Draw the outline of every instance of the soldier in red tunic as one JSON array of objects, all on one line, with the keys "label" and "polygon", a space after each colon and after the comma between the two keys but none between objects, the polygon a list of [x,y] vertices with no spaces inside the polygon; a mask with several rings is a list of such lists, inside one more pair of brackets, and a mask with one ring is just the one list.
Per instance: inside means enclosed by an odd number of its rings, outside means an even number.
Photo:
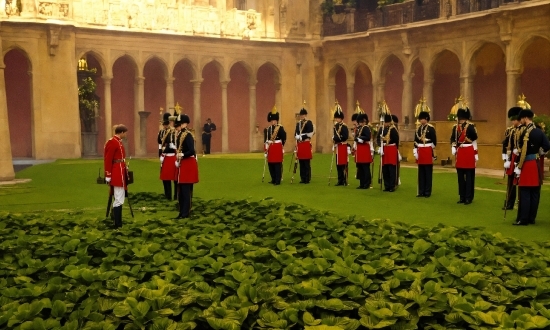
[{"label": "soldier in red tunic", "polygon": [[520,123],[518,116],[522,108],[520,107],[511,107],[508,112],[508,118],[513,124],[505,130],[505,137],[502,143],[502,157],[504,164],[505,173],[508,177],[507,190],[507,194],[505,200],[505,204],[502,209],[513,210],[516,198],[517,190],[514,181],[515,174],[514,176],[515,165],[519,152],[516,145],[518,127]]},{"label": "soldier in red tunic", "polygon": [[178,172],[177,178],[179,191],[178,190],[179,213],[176,219],[189,218],[192,205],[193,185],[199,182],[198,165],[198,161],[195,149],[195,140],[190,130],[187,129],[187,125],[190,123],[190,119],[187,115],[183,114],[176,119],[176,127],[179,127],[180,132],[176,141],[177,148],[176,153],[175,167],[177,168]]},{"label": "soldier in red tunic", "polygon": [[478,138],[477,131],[474,125],[468,121],[471,117],[469,109],[460,108],[457,112],[458,123],[453,126],[451,137],[452,153],[456,158],[455,163],[458,179],[459,194],[460,198],[457,203],[462,203],[468,205],[472,203],[474,196],[475,174],[476,162],[478,161],[477,138]]},{"label": "soldier in red tunic", "polygon": [[[176,153],[176,145],[177,131],[168,124],[171,117],[169,113],[165,113],[165,119],[166,127],[164,132],[160,141],[161,151],[160,158],[159,156],[161,167],[160,178],[163,182],[165,196],[168,200],[172,200],[171,185],[174,180],[174,196],[173,194],[174,201],[177,197],[177,177],[176,179],[177,172],[175,167]],[[159,137],[161,134],[159,131]]]},{"label": "soldier in red tunic", "polygon": [[264,132],[264,140],[265,142],[264,146],[265,156],[267,160],[270,174],[272,179],[271,183],[275,185],[280,185],[282,178],[282,169],[284,147],[286,140],[286,133],[282,125],[278,125],[279,115],[275,108],[268,114],[267,121],[271,123]]},{"label": "soldier in red tunic", "polygon": [[338,183],[334,186],[347,186],[348,155],[351,153],[351,149],[347,142],[349,135],[349,131],[347,125],[343,122],[344,114],[339,104],[337,104],[335,113],[333,118],[337,121],[333,129],[333,152],[336,152],[336,161],[338,176]]},{"label": "soldier in red tunic", "polygon": [[378,152],[381,156],[383,180],[384,182],[384,191],[391,192],[395,192],[396,183],[398,182],[397,171],[397,167],[399,160],[398,146],[399,144],[399,134],[396,127],[393,124],[391,115],[387,114],[384,117],[384,124],[377,137],[377,142],[379,146]]},{"label": "soldier in red tunic", "polygon": [[368,125],[368,116],[365,114],[358,114],[357,119],[358,125],[354,140],[355,160],[357,168],[357,176],[360,182],[358,189],[369,189],[371,184],[372,179],[370,170],[370,166],[373,161],[373,156],[374,150],[371,138],[371,131]]},{"label": "soldier in red tunic", "polygon": [[304,106],[300,111],[300,121],[296,125],[295,131],[296,145],[296,156],[299,161],[300,169],[300,175],[301,179],[300,183],[305,184],[310,183],[311,177],[311,170],[312,148],[311,139],[314,133],[314,127],[312,121],[307,119],[307,111]]},{"label": "soldier in red tunic", "polygon": [[415,147],[413,150],[413,154],[416,160],[418,167],[418,193],[416,197],[425,197],[427,198],[431,196],[432,188],[433,167],[433,163],[435,156],[434,150],[437,144],[436,131],[433,125],[429,124],[430,116],[428,112],[423,111],[419,113],[418,118],[421,124],[416,130],[415,139]]},{"label": "soldier in red tunic", "polygon": [[115,135],[107,141],[104,147],[104,162],[105,180],[111,187],[111,192],[114,196],[113,211],[115,229],[122,227],[122,207],[126,194],[128,174],[125,162],[125,150],[121,140],[126,137],[128,129],[123,125],[117,125],[115,128]]},{"label": "soldier in red tunic", "polygon": [[519,203],[518,218],[514,225],[522,225],[535,224],[540,198],[541,185],[543,180],[542,169],[538,160],[541,156],[546,154],[550,149],[550,143],[544,132],[535,126],[532,120],[534,116],[533,110],[527,109],[522,109],[518,117],[525,126],[518,140],[518,146],[519,153],[518,157],[519,161],[514,171],[518,179],[519,190],[520,198]]}]

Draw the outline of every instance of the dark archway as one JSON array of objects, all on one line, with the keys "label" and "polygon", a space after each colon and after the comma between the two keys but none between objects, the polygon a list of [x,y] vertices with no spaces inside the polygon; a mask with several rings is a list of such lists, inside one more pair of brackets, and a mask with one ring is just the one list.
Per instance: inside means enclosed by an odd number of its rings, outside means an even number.
[{"label": "dark archway", "polygon": [[445,50],[439,54],[433,65],[434,79],[432,92],[433,94],[433,110],[432,120],[442,121],[446,121],[451,109],[454,104],[454,100],[460,96],[460,73],[461,67],[459,59],[452,51]]},{"label": "dark archway", "polygon": [[228,85],[228,120],[229,128],[228,132],[229,140],[229,152],[248,152],[250,147],[250,126],[249,113],[250,105],[249,74],[246,68],[241,63],[237,63],[230,68],[230,81]]},{"label": "dark archway", "polygon": [[354,89],[355,101],[359,101],[361,107],[369,117],[369,121],[373,121],[372,114],[373,94],[372,73],[370,69],[366,64],[360,63],[357,67],[355,71],[355,80]]},{"label": "dark archway", "polygon": [[531,106],[536,115],[550,115],[550,41],[539,37],[534,39],[532,43],[526,48],[522,58],[524,71],[521,76],[520,92],[526,96],[526,100]]},{"label": "dark archway", "polygon": [[[224,129],[222,126],[222,88],[220,82],[220,73],[221,69],[216,62],[209,62],[203,69],[202,73],[203,81],[201,84],[201,116],[204,121],[209,118],[216,124],[217,130],[215,134],[213,134],[211,141],[211,152],[222,152],[222,130]],[[198,132],[202,132],[202,127],[197,128]]]},{"label": "dark archway", "polygon": [[135,130],[135,83],[137,67],[133,59],[128,56],[124,56],[117,59],[113,65],[113,77],[111,85],[112,95],[112,125],[123,124],[127,126],[129,130],[126,143],[128,147],[126,151],[128,155],[135,155],[136,142],[134,128]]},{"label": "dark archway", "polygon": [[163,62],[157,58],[155,56],[146,62],[143,72],[144,79],[144,99],[145,111],[151,112],[147,120],[147,135],[148,139],[146,147],[147,154],[153,154],[158,150],[157,137],[159,129],[159,114],[161,106],[166,112],[166,76],[167,69]]},{"label": "dark archway", "polygon": [[398,117],[401,125],[403,119],[402,116],[402,109],[403,87],[404,85],[403,80],[404,68],[402,62],[394,55],[390,55],[386,60],[384,66],[384,71],[381,72],[385,82],[384,92],[385,100],[390,110],[390,112]]}]

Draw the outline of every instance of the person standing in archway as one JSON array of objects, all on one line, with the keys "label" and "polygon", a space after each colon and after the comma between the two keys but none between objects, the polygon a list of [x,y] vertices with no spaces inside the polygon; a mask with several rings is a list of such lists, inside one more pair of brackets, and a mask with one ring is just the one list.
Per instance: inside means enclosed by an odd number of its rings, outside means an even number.
[{"label": "person standing in archway", "polygon": [[210,154],[211,142],[212,132],[216,130],[216,125],[212,122],[210,118],[209,117],[203,127],[202,137],[203,149],[203,156],[207,154]]}]

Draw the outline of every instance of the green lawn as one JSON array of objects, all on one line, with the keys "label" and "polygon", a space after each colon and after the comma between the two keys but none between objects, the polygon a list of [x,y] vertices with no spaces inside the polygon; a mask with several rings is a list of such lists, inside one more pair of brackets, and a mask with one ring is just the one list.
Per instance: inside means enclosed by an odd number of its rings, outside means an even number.
[{"label": "green lawn", "polygon": [[[476,192],[474,203],[468,206],[458,204],[456,176],[454,172],[436,170],[432,198],[416,198],[416,170],[412,168],[402,168],[401,175],[402,184],[395,193],[382,193],[377,186],[370,190],[355,190],[359,182],[353,178],[356,167],[350,166],[350,187],[336,187],[327,185],[331,155],[315,155],[312,163],[313,179],[310,185],[298,185],[299,177],[297,172],[294,184],[290,184],[289,162],[290,154],[286,155],[287,159],[284,165],[284,179],[282,185],[276,186],[261,182],[263,165],[262,154],[202,156],[199,161],[200,183],[195,186],[195,196],[207,199],[247,199],[258,200],[269,196],[280,202],[295,202],[309,207],[342,215],[358,215],[372,219],[382,218],[425,226],[432,226],[442,223],[454,226],[481,226],[492,232],[497,232],[526,241],[550,241],[550,209],[548,205],[549,187],[544,185],[536,226],[520,227],[511,226],[517,211],[509,211],[505,222],[501,211],[506,189],[503,179],[477,176],[476,181]],[[102,167],[102,160],[59,160],[53,163],[34,166],[17,173],[17,178],[31,178],[32,182],[11,186],[0,186],[0,210],[16,212],[25,212],[46,210],[87,209],[90,216],[104,216],[108,190],[106,186],[96,184],[98,169]],[[162,184],[158,179],[159,165],[157,159],[130,160],[130,166],[134,173],[136,183],[130,187],[130,192],[162,192]],[[167,212],[161,212],[162,217],[176,216],[172,204],[167,203]],[[125,214],[125,220],[129,221],[129,214]],[[270,180],[266,170],[266,182]],[[136,217],[144,216],[137,212]],[[337,175],[334,168],[333,176]]]}]

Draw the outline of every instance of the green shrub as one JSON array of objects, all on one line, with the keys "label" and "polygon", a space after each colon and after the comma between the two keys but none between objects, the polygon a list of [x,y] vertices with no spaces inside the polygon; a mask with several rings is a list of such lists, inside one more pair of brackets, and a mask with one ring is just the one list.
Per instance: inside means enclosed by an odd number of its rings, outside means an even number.
[{"label": "green shrub", "polygon": [[[83,212],[21,215],[17,214],[0,214],[0,327],[27,329],[117,329],[202,329],[206,328],[221,329],[325,329],[390,328],[394,329],[505,328],[545,328],[549,326],[550,253],[546,245],[527,244],[472,228],[437,227],[427,228],[381,220],[365,220],[353,217],[341,218],[293,204],[284,205],[268,199],[260,201],[194,200],[192,218],[185,221],[151,217],[145,221],[127,222],[120,232],[112,231],[110,222],[87,217]],[[163,196],[155,194],[134,194],[132,200],[135,211],[148,214],[166,206]]]}]

